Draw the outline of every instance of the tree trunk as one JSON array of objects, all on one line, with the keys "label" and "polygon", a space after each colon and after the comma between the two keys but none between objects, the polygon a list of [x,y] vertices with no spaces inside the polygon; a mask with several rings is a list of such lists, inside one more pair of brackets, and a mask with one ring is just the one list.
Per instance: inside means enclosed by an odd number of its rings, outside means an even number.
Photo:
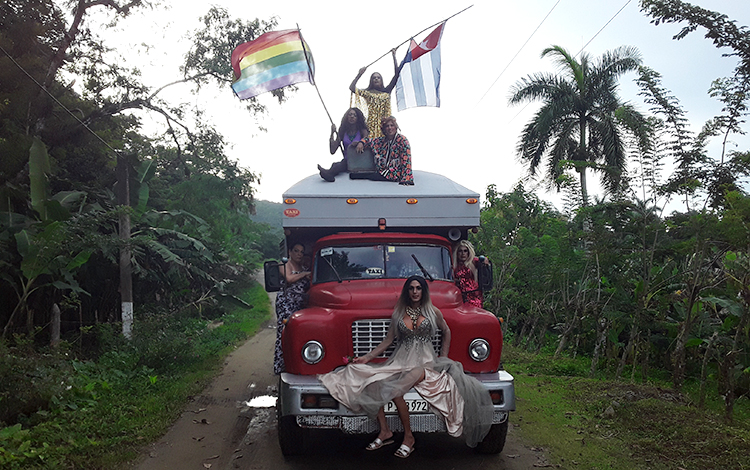
[{"label": "tree trunk", "polygon": [[565,327],[561,336],[560,341],[554,355],[554,358],[557,359],[567,345],[569,339],[575,329],[575,327],[578,318],[576,313],[574,311],[573,316],[570,321]]},{"label": "tree trunk", "polygon": [[605,343],[608,329],[608,323],[606,319],[602,318],[597,324],[597,338],[594,350],[592,357],[591,366],[589,375],[592,377],[594,376],[598,366],[599,358],[602,349]]},{"label": "tree trunk", "polygon": [[579,172],[580,178],[581,193],[582,201],[582,206],[587,208],[588,204],[588,196],[586,178],[586,168],[582,167]]},{"label": "tree trunk", "polygon": [[706,349],[702,363],[701,372],[700,386],[699,391],[699,401],[698,408],[703,410],[705,403],[707,371],[707,367],[709,360],[710,354],[712,350],[712,345],[718,335],[715,331],[714,333],[709,341],[706,346]]},{"label": "tree trunk", "polygon": [[634,318],[633,320],[627,344],[624,349],[617,369],[615,379],[618,380],[621,378],[627,360],[631,355],[634,348],[635,339],[637,336],[637,326]]},{"label": "tree trunk", "polygon": [[59,307],[57,303],[54,303],[52,307],[51,330],[51,335],[50,346],[54,349],[58,348],[60,343],[61,327],[61,312]]},{"label": "tree trunk", "polygon": [[544,345],[547,329],[546,323],[543,319],[539,323],[539,332],[537,336],[536,343],[537,343],[536,348],[536,352],[539,353]]},{"label": "tree trunk", "polygon": [[644,350],[641,361],[641,382],[646,383],[648,375],[650,357],[651,345],[650,341],[651,335],[651,329],[646,329],[645,339],[642,343]]},{"label": "tree trunk", "polygon": [[675,349],[672,354],[673,372],[673,388],[678,391],[680,391],[684,381],[685,365],[685,357],[686,353],[685,346],[688,336],[687,332],[688,324],[686,320],[681,326],[680,331],[675,341]]},{"label": "tree trunk", "polygon": [[733,371],[738,351],[733,350],[726,355],[720,363],[720,367],[723,390],[723,394],[725,409],[725,421],[728,423],[732,423],[733,419],[733,408],[736,400],[734,375]]},{"label": "tree trunk", "polygon": [[[120,277],[121,310],[122,320],[122,333],[127,339],[132,339],[133,309],[132,276],[131,255],[131,251],[128,244],[130,239],[131,231],[131,224],[129,212],[122,210],[119,219],[119,234],[123,245],[120,251],[119,269]],[[129,177],[129,172],[127,159],[123,156],[118,156],[117,162],[118,198],[118,202],[123,210],[130,205]]]}]

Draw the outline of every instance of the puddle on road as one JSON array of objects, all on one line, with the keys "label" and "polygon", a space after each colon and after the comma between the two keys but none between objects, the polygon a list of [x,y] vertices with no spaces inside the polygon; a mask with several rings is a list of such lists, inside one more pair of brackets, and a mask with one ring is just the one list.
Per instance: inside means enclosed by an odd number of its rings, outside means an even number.
[{"label": "puddle on road", "polygon": [[264,395],[262,396],[258,396],[250,400],[245,402],[244,405],[251,408],[270,408],[276,406],[277,397],[268,395]]}]

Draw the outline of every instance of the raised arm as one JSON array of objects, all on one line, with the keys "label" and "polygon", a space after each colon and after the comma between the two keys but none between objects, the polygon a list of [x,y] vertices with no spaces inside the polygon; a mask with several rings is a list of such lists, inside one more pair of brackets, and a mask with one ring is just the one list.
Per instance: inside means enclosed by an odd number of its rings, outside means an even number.
[{"label": "raised arm", "polygon": [[341,137],[337,133],[335,124],[331,124],[331,133],[329,139],[330,153],[334,155],[340,146],[341,141]]},{"label": "raised arm", "polygon": [[436,320],[438,328],[442,331],[442,344],[441,357],[448,357],[449,352],[450,348],[451,336],[451,332],[440,310],[435,307]]},{"label": "raised arm", "polygon": [[360,68],[357,75],[351,83],[349,88],[352,93],[356,93],[356,84],[366,70],[367,67],[364,67]]},{"label": "raised arm", "polygon": [[394,64],[394,75],[391,81],[385,89],[386,93],[390,93],[395,86],[400,72],[400,68],[397,61],[396,56],[396,50],[395,48],[391,50]]},{"label": "raised arm", "polygon": [[279,269],[280,273],[284,278],[287,284],[291,284],[311,275],[311,271],[305,271],[295,274],[292,273],[291,269],[285,269],[285,266],[281,265],[280,264]]}]

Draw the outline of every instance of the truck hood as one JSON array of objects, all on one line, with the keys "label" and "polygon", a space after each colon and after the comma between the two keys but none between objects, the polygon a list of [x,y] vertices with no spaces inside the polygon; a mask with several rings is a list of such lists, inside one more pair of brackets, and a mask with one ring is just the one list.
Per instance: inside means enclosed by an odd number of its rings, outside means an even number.
[{"label": "truck hood", "polygon": [[[370,310],[393,310],[399,296],[404,283],[404,279],[382,279],[376,280],[364,279],[338,282],[331,282],[314,285],[310,290],[310,304],[324,308]],[[433,304],[439,308],[456,308],[462,305],[460,290],[450,281],[436,281],[430,282],[430,293]]]}]

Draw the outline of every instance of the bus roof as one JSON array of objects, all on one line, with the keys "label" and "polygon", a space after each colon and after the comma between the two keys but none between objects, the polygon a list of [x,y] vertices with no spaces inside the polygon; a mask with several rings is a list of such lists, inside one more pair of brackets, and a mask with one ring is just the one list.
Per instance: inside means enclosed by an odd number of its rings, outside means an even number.
[{"label": "bus roof", "polygon": [[326,182],[316,174],[303,179],[284,192],[284,207],[283,228],[336,228],[340,230],[377,230],[379,218],[385,218],[388,229],[424,231],[430,232],[438,228],[457,228],[461,230],[479,226],[479,194],[464,187],[444,176],[422,171],[413,171],[415,185],[400,185],[394,182],[349,179],[345,173],[338,177],[335,182]]}]

